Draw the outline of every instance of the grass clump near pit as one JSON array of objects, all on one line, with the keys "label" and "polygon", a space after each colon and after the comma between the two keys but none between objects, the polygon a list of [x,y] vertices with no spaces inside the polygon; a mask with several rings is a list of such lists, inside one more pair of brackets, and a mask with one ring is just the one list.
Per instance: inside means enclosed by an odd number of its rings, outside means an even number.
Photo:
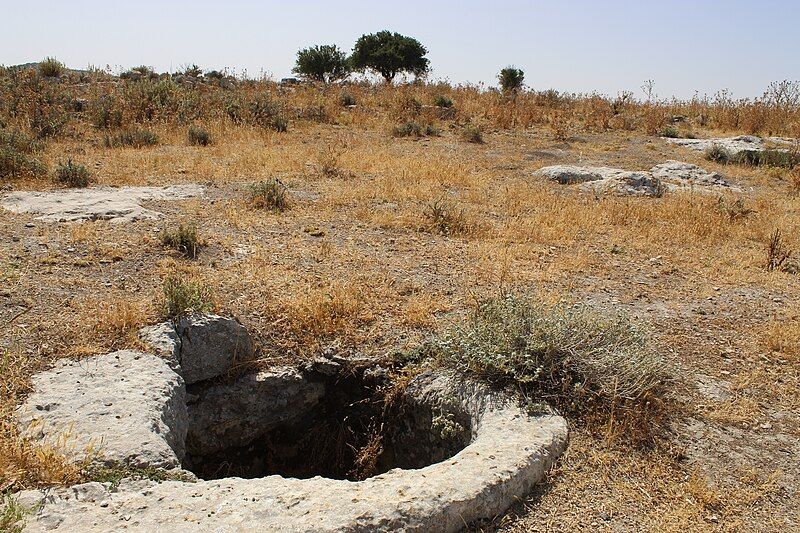
[{"label": "grass clump near pit", "polygon": [[529,395],[552,403],[565,412],[580,416],[604,413],[620,418],[630,414],[636,422],[652,421],[667,395],[667,387],[671,379],[667,363],[654,349],[649,338],[624,315],[605,315],[584,306],[563,304],[547,305],[530,296],[512,294],[479,301],[465,322],[431,339],[411,353],[411,360],[433,360],[436,364],[503,384],[512,383]]},{"label": "grass clump near pit", "polygon": [[441,199],[437,199],[426,206],[423,212],[423,216],[426,222],[424,229],[431,232],[447,236],[463,235],[469,233],[470,226],[465,215],[464,210],[445,200]]},{"label": "grass clump near pit", "polygon": [[288,193],[287,188],[279,179],[268,179],[250,185],[249,198],[250,205],[254,208],[259,209],[265,209],[279,211],[284,211],[288,206]]},{"label": "grass clump near pit", "polygon": [[160,237],[162,244],[167,247],[174,249],[188,258],[192,259],[196,258],[200,246],[198,240],[197,227],[193,224],[180,224],[175,230],[162,230]]},{"label": "grass clump near pit", "polygon": [[163,315],[169,319],[176,320],[191,313],[206,313],[212,311],[214,307],[211,289],[208,285],[199,280],[187,279],[178,274],[174,274],[167,277],[163,283]]},{"label": "grass clump near pit", "polygon": [[76,188],[84,188],[88,186],[91,178],[89,170],[83,165],[75,162],[70,158],[66,163],[59,163],[56,171],[55,178],[56,182],[67,187]]},{"label": "grass clump near pit", "polygon": [[147,147],[157,145],[159,141],[158,137],[151,131],[143,129],[131,129],[123,131],[110,135],[104,136],[104,145],[108,148],[130,147],[137,148]]},{"label": "grass clump near pit", "polygon": [[0,531],[10,533],[21,533],[24,529],[26,517],[30,511],[17,502],[11,494],[0,494]]}]

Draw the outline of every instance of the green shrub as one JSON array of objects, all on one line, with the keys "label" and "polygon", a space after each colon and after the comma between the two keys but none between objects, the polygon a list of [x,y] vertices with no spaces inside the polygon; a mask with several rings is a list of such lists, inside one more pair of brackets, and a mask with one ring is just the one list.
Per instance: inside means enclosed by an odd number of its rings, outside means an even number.
[{"label": "green shrub", "polygon": [[209,133],[203,128],[199,126],[193,125],[188,128],[188,140],[191,145],[200,146],[207,146],[211,144],[211,137]]},{"label": "green shrub", "polygon": [[170,275],[163,281],[163,293],[164,297],[163,308],[163,313],[166,318],[176,320],[190,313],[205,313],[210,311],[214,308],[211,289],[203,281],[193,280],[185,280],[178,275]]},{"label": "green shrub", "polygon": [[523,70],[510,66],[501,70],[498,76],[499,83],[503,92],[518,92],[522,87],[524,79],[524,74]]},{"label": "green shrub", "polygon": [[341,105],[345,107],[352,106],[356,105],[356,100],[354,96],[350,93],[344,90],[341,94],[340,99]]},{"label": "green shrub", "polygon": [[426,206],[423,216],[427,223],[425,229],[448,236],[464,234],[469,231],[469,225],[466,219],[463,209],[459,209],[452,204],[442,199],[438,199]]},{"label": "green shrub", "polygon": [[680,136],[679,132],[675,127],[670,125],[665,128],[659,132],[659,136],[667,138],[679,138]]},{"label": "green shrub", "polygon": [[435,97],[434,104],[435,106],[441,108],[451,108],[454,104],[453,100],[446,96],[442,95],[438,95]]},{"label": "green shrub", "polygon": [[671,379],[667,363],[653,348],[647,336],[623,315],[604,315],[584,306],[560,304],[546,305],[528,296],[508,295],[479,301],[468,321],[431,340],[406,356],[411,360],[430,358],[441,365],[501,383],[512,383],[541,398],[553,400],[563,409],[581,414],[590,412],[596,401],[621,413],[628,409],[641,413],[650,410],[666,393],[666,385]]},{"label": "green shrub", "polygon": [[423,135],[423,131],[421,126],[417,123],[413,121],[409,121],[405,123],[397,126],[392,129],[392,135],[395,137],[401,137],[414,136],[418,137]]},{"label": "green shrub", "polygon": [[56,59],[51,57],[47,57],[38,64],[38,71],[41,76],[47,78],[59,78],[65,71],[65,67],[61,62]]},{"label": "green shrub", "polygon": [[173,231],[163,229],[160,236],[163,245],[174,249],[190,259],[196,258],[199,247],[197,229],[194,224],[179,224],[178,228]]},{"label": "green shrub", "polygon": [[716,162],[722,164],[727,164],[731,161],[732,157],[730,152],[726,149],[721,146],[715,144],[706,150],[705,154],[705,158],[710,161]]},{"label": "green shrub", "polygon": [[13,495],[0,493],[0,531],[11,533],[21,533],[24,528],[27,515],[30,513],[30,510],[19,504],[16,500]]},{"label": "green shrub", "polygon": [[19,132],[0,129],[0,179],[8,179],[44,175],[47,171],[47,167],[32,155],[41,148],[40,143]]},{"label": "green shrub", "polygon": [[478,127],[472,125],[468,125],[461,131],[461,136],[462,140],[470,143],[481,144],[484,142],[482,130]]},{"label": "green shrub", "polygon": [[321,82],[328,83],[346,78],[350,73],[350,63],[345,52],[340,50],[336,45],[321,45],[302,49],[297,52],[296,64],[292,71],[307,79]]},{"label": "green shrub", "polygon": [[111,148],[128,147],[141,148],[158,144],[158,138],[155,134],[148,130],[134,128],[119,132],[112,135],[106,135],[104,138],[104,146]]},{"label": "green shrub", "polygon": [[250,203],[255,208],[282,211],[286,209],[288,204],[287,197],[287,187],[278,179],[270,179],[250,185]]},{"label": "green shrub", "polygon": [[425,126],[424,130],[424,134],[427,136],[438,136],[441,134],[441,130],[434,125],[429,123]]},{"label": "green shrub", "polygon": [[57,168],[55,178],[57,183],[74,188],[84,188],[88,186],[90,182],[90,172],[84,165],[75,163],[69,158],[66,164],[60,162]]}]

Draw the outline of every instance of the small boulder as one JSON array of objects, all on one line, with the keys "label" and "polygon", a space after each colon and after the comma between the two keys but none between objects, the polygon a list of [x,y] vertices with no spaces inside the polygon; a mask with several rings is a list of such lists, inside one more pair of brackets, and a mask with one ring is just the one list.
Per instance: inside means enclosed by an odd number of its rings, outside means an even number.
[{"label": "small boulder", "polygon": [[197,315],[181,318],[176,328],[180,341],[180,365],[182,375],[187,384],[190,384],[209,379],[225,374],[236,364],[250,360],[254,355],[254,345],[246,328],[234,319],[209,314]]},{"label": "small boulder", "polygon": [[610,173],[605,179],[585,183],[581,185],[582,188],[601,193],[607,193],[628,196],[638,196],[659,197],[664,195],[665,188],[659,179],[647,172],[625,171],[619,171],[614,173]]},{"label": "small boulder", "polygon": [[567,165],[556,165],[542,168],[535,173],[559,184],[574,184],[600,180],[604,179],[604,171],[609,170],[615,170],[602,167],[583,167]]}]

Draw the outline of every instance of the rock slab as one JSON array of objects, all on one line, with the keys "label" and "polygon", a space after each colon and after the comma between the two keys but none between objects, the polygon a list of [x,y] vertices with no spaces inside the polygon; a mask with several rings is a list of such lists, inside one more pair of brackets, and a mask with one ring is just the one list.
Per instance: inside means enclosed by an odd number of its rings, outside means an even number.
[{"label": "rock slab", "polygon": [[33,377],[33,392],[14,415],[29,438],[61,447],[74,460],[90,459],[103,464],[120,464],[136,467],[178,468],[185,453],[185,440],[188,426],[185,387],[182,379],[161,358],[138,352],[125,350],[78,360],[62,360],[53,368]]},{"label": "rock slab", "polygon": [[[711,148],[716,146],[727,150],[731,155],[735,155],[741,152],[751,151],[760,152],[768,149],[767,145],[761,137],[744,135],[746,136],[741,136],[722,138],[697,139],[663,138],[669,143],[685,147],[698,152],[705,152]],[[774,137],[770,137],[766,140],[774,144],[786,145],[786,148],[780,147],[777,150],[786,150],[791,145],[798,146],[798,140],[794,139]]]},{"label": "rock slab", "polygon": [[203,196],[204,190],[203,186],[192,184],[161,187],[110,187],[104,186],[81,189],[68,189],[43,192],[33,191],[22,191],[12,192],[4,196],[0,203],[6,210],[17,213],[29,213],[40,215],[35,218],[48,222],[67,222],[89,220],[109,220],[113,222],[123,223],[146,219],[158,219],[161,213],[142,207],[141,202],[151,200],[181,200]]}]

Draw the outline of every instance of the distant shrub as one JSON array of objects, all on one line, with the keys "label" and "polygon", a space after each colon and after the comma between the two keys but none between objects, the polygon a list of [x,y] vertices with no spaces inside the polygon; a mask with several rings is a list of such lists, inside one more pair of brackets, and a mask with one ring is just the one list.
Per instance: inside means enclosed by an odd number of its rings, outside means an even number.
[{"label": "distant shrub", "polygon": [[191,125],[188,129],[188,139],[190,144],[197,146],[207,146],[211,144],[211,137],[209,133],[203,128],[195,125]]},{"label": "distant shrub", "polygon": [[667,396],[666,386],[671,380],[671,373],[666,362],[654,349],[648,337],[625,316],[602,314],[587,307],[562,304],[547,305],[527,295],[507,295],[480,300],[467,321],[426,343],[409,355],[411,360],[432,360],[444,366],[479,376],[490,381],[514,385],[537,397],[550,399],[567,412],[594,415],[598,405],[610,416],[631,415],[641,423]]},{"label": "distant shrub", "polygon": [[707,160],[722,164],[727,164],[731,161],[732,157],[730,152],[722,146],[714,144],[706,150],[705,157]]},{"label": "distant shrub", "polygon": [[454,104],[453,100],[446,96],[440,94],[435,97],[434,104],[436,107],[443,108],[451,108]]},{"label": "distant shrub", "polygon": [[159,77],[157,73],[150,67],[144,65],[132,68],[120,74],[120,78],[124,80],[138,81],[141,79],[146,79],[153,80]]},{"label": "distant shrub", "polygon": [[417,123],[413,121],[409,121],[397,126],[392,129],[392,135],[395,137],[422,136],[422,127]]},{"label": "distant shrub", "polygon": [[501,70],[498,76],[499,83],[503,92],[518,92],[522,87],[524,79],[524,72],[520,69],[510,66]]},{"label": "distant shrub", "polygon": [[141,148],[158,144],[158,138],[155,134],[148,130],[142,129],[130,129],[116,133],[112,135],[106,135],[104,138],[104,145],[109,148],[128,147]]},{"label": "distant shrub", "polygon": [[51,57],[47,57],[38,64],[37,70],[42,77],[49,78],[59,78],[65,73],[65,65],[56,59]]},{"label": "distant shrub", "polygon": [[327,83],[333,82],[347,77],[350,73],[350,63],[345,52],[341,50],[335,45],[323,45],[319,46],[312,46],[298,51],[296,62],[293,72],[307,79]]},{"label": "distant shrub", "polygon": [[425,126],[424,130],[424,134],[427,136],[438,136],[441,134],[441,130],[434,125],[429,123]]},{"label": "distant shrub", "polygon": [[47,167],[32,155],[41,148],[40,143],[18,131],[11,131],[0,128],[0,179],[10,179],[23,177],[44,175],[47,171]]},{"label": "distant shrub", "polygon": [[484,141],[482,132],[480,128],[476,126],[471,125],[467,125],[461,132],[461,138],[465,141],[471,143],[482,144]]},{"label": "distant shrub", "polygon": [[70,159],[65,163],[59,163],[55,176],[56,182],[67,187],[78,188],[84,188],[88,186],[90,182],[90,172],[84,165],[75,163]]},{"label": "distant shrub", "polygon": [[97,129],[104,130],[118,128],[122,126],[123,116],[122,111],[118,106],[117,102],[110,96],[105,96],[91,102],[89,112],[92,123]]},{"label": "distant shrub", "polygon": [[251,124],[267,129],[272,129],[278,132],[285,132],[288,128],[288,121],[285,116],[284,110],[282,104],[272,99],[268,93],[259,93],[248,102],[247,107]]},{"label": "distant shrub", "polygon": [[179,274],[167,276],[163,283],[163,293],[164,297],[163,312],[166,318],[176,320],[192,312],[200,313],[210,312],[213,308],[213,303],[211,289],[204,283],[197,280],[185,280]]},{"label": "distant shrub", "polygon": [[347,107],[356,105],[356,100],[354,96],[350,93],[346,91],[342,91],[340,98],[340,102],[342,106]]},{"label": "distant shrub", "polygon": [[767,149],[762,151],[746,150],[739,152],[730,159],[735,163],[756,166],[764,166],[786,168],[791,169],[800,164],[800,155],[791,151]]},{"label": "distant shrub", "polygon": [[459,209],[449,202],[441,199],[437,199],[426,207],[422,215],[426,221],[426,230],[449,236],[464,234],[470,230],[463,209]]},{"label": "distant shrub", "polygon": [[661,137],[670,138],[679,138],[680,136],[679,132],[675,127],[670,125],[666,127],[658,133]]},{"label": "distant shrub", "polygon": [[174,249],[190,259],[196,258],[199,247],[197,229],[194,224],[179,224],[178,228],[172,231],[166,229],[162,230],[160,237],[163,245]]},{"label": "distant shrub", "polygon": [[286,209],[287,205],[287,188],[279,179],[270,179],[250,185],[250,203],[255,208],[282,211]]}]

